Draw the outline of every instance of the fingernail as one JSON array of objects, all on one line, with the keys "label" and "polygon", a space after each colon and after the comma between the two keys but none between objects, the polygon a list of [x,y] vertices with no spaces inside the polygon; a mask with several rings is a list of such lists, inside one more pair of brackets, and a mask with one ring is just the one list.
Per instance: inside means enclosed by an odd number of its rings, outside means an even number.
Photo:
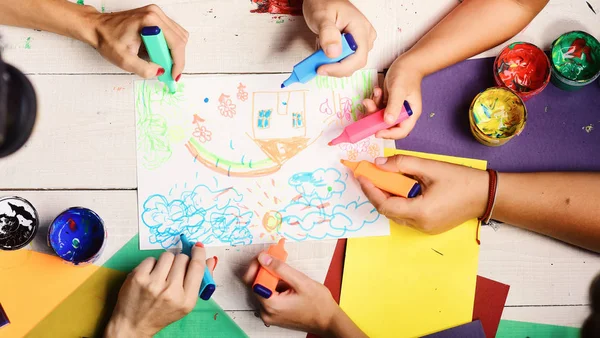
[{"label": "fingernail", "polygon": [[318,70],[318,75],[324,76],[328,76],[328,73],[326,71],[322,70]]},{"label": "fingernail", "polygon": [[213,258],[215,262],[214,268],[216,268],[218,263],[218,257],[217,256],[213,256]]},{"label": "fingernail", "polygon": [[376,158],[374,162],[375,162],[375,164],[379,165],[383,165],[387,163],[388,159],[385,157],[378,157],[380,158]]},{"label": "fingernail", "polygon": [[333,55],[337,56],[340,52],[341,54],[341,46],[336,44],[331,44],[327,46],[326,47],[326,54],[329,55]]},{"label": "fingernail", "polygon": [[162,68],[159,68],[156,74],[156,76],[160,76],[164,74],[165,73],[165,69],[161,67]]},{"label": "fingernail", "polygon": [[272,257],[269,255],[265,253],[261,253],[258,258],[259,261],[262,265],[267,266],[272,262]]},{"label": "fingernail", "polygon": [[181,77],[182,74],[179,74],[175,79],[176,82],[178,82]]},{"label": "fingernail", "polygon": [[196,242],[195,246],[202,248],[204,248],[204,244],[201,242]]}]

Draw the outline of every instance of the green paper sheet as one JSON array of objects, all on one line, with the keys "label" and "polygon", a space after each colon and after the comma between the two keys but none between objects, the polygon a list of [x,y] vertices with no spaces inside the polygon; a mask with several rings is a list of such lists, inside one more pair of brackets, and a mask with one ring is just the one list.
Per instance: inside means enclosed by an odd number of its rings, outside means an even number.
[{"label": "green paper sheet", "polygon": [[496,338],[573,338],[580,338],[579,328],[533,323],[508,320],[501,320],[499,328],[497,332]]},{"label": "green paper sheet", "polygon": [[[57,337],[92,337],[101,336],[116,301],[119,290],[128,273],[147,257],[159,257],[163,250],[142,251],[138,249],[138,236],[136,235],[127,243],[97,271],[82,284],[45,318],[28,333],[27,337],[45,337],[49,333]],[[164,338],[194,336],[224,338],[248,337],[213,299],[206,301],[198,300],[196,306],[192,312],[182,319],[168,326],[154,337]]]}]

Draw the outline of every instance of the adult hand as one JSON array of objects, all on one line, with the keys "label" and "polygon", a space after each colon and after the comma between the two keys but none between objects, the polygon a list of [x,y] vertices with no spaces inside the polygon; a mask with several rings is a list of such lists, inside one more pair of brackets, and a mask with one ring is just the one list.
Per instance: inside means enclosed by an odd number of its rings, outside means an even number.
[{"label": "adult hand", "polygon": [[317,73],[326,76],[344,77],[352,75],[355,71],[362,68],[366,65],[368,53],[373,47],[373,44],[377,36],[376,31],[366,17],[348,0],[305,0],[303,3],[303,12],[305,20],[309,28],[319,36],[319,42],[325,53],[328,57],[333,58],[337,57],[342,53],[341,32],[352,34],[356,42],[358,47],[354,54],[337,63],[320,66]]},{"label": "adult hand", "polygon": [[163,253],[158,260],[152,257],[145,259],[131,272],[119,292],[118,301],[105,333],[105,337],[151,337],[167,325],[180,319],[193,310],[198,299],[198,295],[206,264],[213,271],[217,262],[216,257],[206,260],[205,253],[202,243],[197,243],[192,249],[192,258],[183,253],[175,255],[169,252]]},{"label": "adult hand", "polygon": [[140,34],[143,27],[150,26],[157,26],[161,28],[170,50],[173,61],[172,78],[178,81],[185,66],[185,48],[190,34],[178,24],[172,20],[156,5],[149,5],[144,7],[126,11],[110,13],[96,13],[92,18],[93,26],[97,36],[89,43],[106,59],[121,68],[147,79],[164,74],[165,70],[155,63],[148,62],[138,57],[138,53],[142,42]]},{"label": "adult hand", "polygon": [[253,260],[243,278],[244,282],[251,287],[261,266],[271,272],[280,276],[282,281],[275,292],[267,299],[257,296],[261,305],[260,316],[266,326],[274,325],[324,335],[332,328],[334,320],[343,313],[332,297],[328,289],[323,285],[315,281],[281,261],[265,253],[261,253],[257,258]]},{"label": "adult hand", "polygon": [[407,225],[429,234],[437,234],[451,229],[470,219],[481,217],[485,210],[487,202],[489,177],[487,172],[458,165],[442,162],[401,155],[388,158],[378,158],[374,161],[378,167],[384,170],[392,172],[399,172],[413,176],[420,182],[422,189],[422,194],[414,198],[405,198],[392,195],[375,187],[369,180],[363,177],[357,177],[364,193],[381,214],[398,223]]}]

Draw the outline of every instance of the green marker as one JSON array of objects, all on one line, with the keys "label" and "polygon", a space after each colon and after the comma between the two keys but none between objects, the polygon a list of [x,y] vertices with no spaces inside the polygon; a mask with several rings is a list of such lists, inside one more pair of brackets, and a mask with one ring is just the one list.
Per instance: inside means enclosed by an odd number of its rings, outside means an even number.
[{"label": "green marker", "polygon": [[158,26],[149,26],[142,29],[141,36],[151,60],[153,62],[161,66],[165,70],[164,74],[158,77],[159,80],[167,85],[170,93],[176,93],[176,83],[172,77],[172,67],[173,63],[167,43],[161,30]]}]

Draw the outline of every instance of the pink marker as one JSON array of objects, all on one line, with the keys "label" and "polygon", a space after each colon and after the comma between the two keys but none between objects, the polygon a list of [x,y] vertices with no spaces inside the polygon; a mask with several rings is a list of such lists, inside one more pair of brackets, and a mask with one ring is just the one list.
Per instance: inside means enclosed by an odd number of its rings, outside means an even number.
[{"label": "pink marker", "polygon": [[[328,145],[331,146],[343,143],[355,143],[373,135],[379,131],[389,128],[390,126],[384,119],[384,115],[385,109],[382,109],[346,127],[340,136],[332,140]],[[398,124],[412,116],[413,112],[408,102],[405,100],[400,114],[394,125]]]}]

